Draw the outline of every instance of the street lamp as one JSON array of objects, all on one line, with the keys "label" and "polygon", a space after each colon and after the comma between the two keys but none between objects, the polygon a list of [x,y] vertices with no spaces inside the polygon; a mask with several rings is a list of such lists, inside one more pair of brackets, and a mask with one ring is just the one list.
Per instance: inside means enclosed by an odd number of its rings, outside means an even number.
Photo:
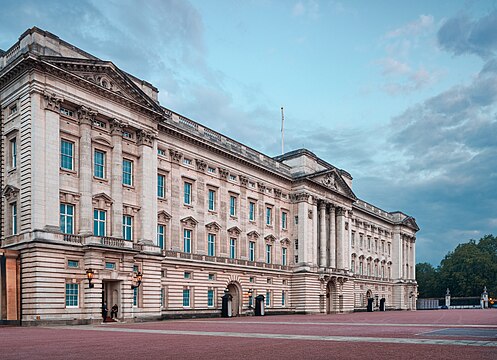
[{"label": "street lamp", "polygon": [[92,268],[90,268],[86,270],[86,274],[89,284],[89,288],[94,288],[94,283],[93,285],[92,281],[94,277],[94,272]]},{"label": "street lamp", "polygon": [[133,284],[131,285],[131,289],[133,289],[137,288],[141,285],[142,279],[142,273],[139,271],[134,274],[134,278],[135,284]]}]

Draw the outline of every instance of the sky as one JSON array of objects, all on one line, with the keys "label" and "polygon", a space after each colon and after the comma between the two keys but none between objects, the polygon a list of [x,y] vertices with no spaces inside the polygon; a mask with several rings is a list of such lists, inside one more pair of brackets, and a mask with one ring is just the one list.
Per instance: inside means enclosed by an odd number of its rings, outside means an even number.
[{"label": "sky", "polygon": [[497,1],[419,0],[415,1],[221,0],[0,0],[0,49],[8,50],[26,29],[37,26],[104,60],[109,60],[122,69],[155,85],[162,105],[271,156],[281,154],[281,106],[285,113],[285,152],[304,147],[353,176],[353,190],[358,197],[387,211],[402,211],[414,217],[421,229],[417,234],[416,261],[438,265],[445,255],[460,243],[497,233]]}]

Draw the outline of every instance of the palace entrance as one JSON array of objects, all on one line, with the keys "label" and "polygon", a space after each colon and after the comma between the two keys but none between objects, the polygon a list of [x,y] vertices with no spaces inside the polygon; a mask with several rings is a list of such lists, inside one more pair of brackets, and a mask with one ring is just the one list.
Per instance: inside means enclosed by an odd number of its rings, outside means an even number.
[{"label": "palace entrance", "polygon": [[122,318],[122,314],[121,289],[121,285],[122,281],[118,280],[103,280],[102,287],[102,309],[106,302],[108,312],[107,314],[109,319],[111,316],[111,309],[114,304],[117,304],[118,308],[118,312],[117,317],[118,319]]},{"label": "palace entrance", "polygon": [[227,287],[229,293],[232,297],[232,317],[239,316],[241,312],[241,307],[242,303],[240,293],[241,295],[240,285],[237,283],[229,283]]}]

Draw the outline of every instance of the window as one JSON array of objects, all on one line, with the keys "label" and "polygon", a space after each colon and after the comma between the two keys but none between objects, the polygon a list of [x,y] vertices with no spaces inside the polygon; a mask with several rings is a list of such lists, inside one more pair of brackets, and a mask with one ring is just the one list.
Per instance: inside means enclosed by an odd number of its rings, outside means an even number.
[{"label": "window", "polygon": [[160,225],[160,223],[157,227],[157,244],[163,251],[165,248],[165,229],[164,225]]},{"label": "window", "polygon": [[208,210],[211,211],[215,211],[216,209],[215,198],[216,200],[216,192],[213,190],[209,190],[208,193]]},{"label": "window", "polygon": [[250,203],[249,201],[249,221],[255,221],[255,203],[251,201]]},{"label": "window", "polygon": [[115,270],[116,268],[116,263],[114,262],[106,262],[105,265],[105,269],[110,270]]},{"label": "window", "polygon": [[370,250],[371,250],[371,238],[369,235],[367,238],[367,249]]},{"label": "window", "polygon": [[79,293],[79,284],[67,283],[66,282],[65,297],[65,301],[66,307],[78,307]]},{"label": "window", "polygon": [[97,236],[106,236],[106,211],[94,209],[94,235]]},{"label": "window", "polygon": [[138,290],[139,288],[137,287],[135,288],[133,288],[133,307],[137,307],[138,305]]},{"label": "window", "polygon": [[213,307],[214,305],[214,290],[212,289],[208,289],[207,298],[207,306],[209,307]]},{"label": "window", "polygon": [[133,136],[130,132],[124,131],[123,130],[122,136],[123,138],[132,139],[133,137]]},{"label": "window", "polygon": [[188,182],[184,182],[184,204],[189,205],[191,205],[192,201],[192,196],[191,192],[192,190],[192,184]]},{"label": "window", "polygon": [[12,203],[11,206],[12,225],[12,235],[18,234],[16,233],[18,232],[17,225],[17,203]]},{"label": "window", "polygon": [[161,288],[160,299],[160,304],[161,308],[162,308],[166,307],[164,306],[165,296],[165,289],[163,288]]},{"label": "window", "polygon": [[104,179],[105,177],[105,156],[106,156],[105,152],[99,151],[100,150],[95,150],[94,155],[94,177]]},{"label": "window", "polygon": [[236,216],[236,204],[237,198],[234,196],[230,196],[230,216]]},{"label": "window", "polygon": [[363,275],[363,263],[361,260],[359,263],[359,274],[362,275]]},{"label": "window", "polygon": [[73,223],[74,213],[74,206],[69,204],[60,204],[60,230],[62,233],[69,234],[73,234],[74,232],[73,226],[74,222]]},{"label": "window", "polygon": [[208,276],[208,280],[213,281],[215,280],[215,274],[213,273],[209,273]]},{"label": "window", "polygon": [[18,109],[17,104],[12,105],[9,109],[9,115],[13,115],[17,113],[18,111]]},{"label": "window", "polygon": [[73,117],[74,116],[74,112],[68,109],[61,107],[60,108],[60,113],[64,115],[69,117]]},{"label": "window", "polygon": [[122,181],[123,185],[132,186],[133,184],[133,163],[131,160],[123,159],[122,169],[123,171],[122,177]]},{"label": "window", "polygon": [[295,216],[294,218],[294,222],[297,226],[298,224],[298,216]]},{"label": "window", "polygon": [[13,169],[17,167],[17,142],[16,138],[14,138],[10,140],[10,153],[11,157],[10,162],[11,168]]},{"label": "window", "polygon": [[157,197],[162,198],[166,197],[165,196],[165,176],[159,174],[157,180]]},{"label": "window", "polygon": [[184,272],[184,279],[190,279],[192,278],[191,273],[192,272]]},{"label": "window", "polygon": [[385,276],[385,268],[382,264],[381,269],[381,277],[384,278]]},{"label": "window", "polygon": [[253,277],[249,277],[249,281],[250,283],[254,283],[255,282],[255,278]]},{"label": "window", "polygon": [[184,288],[183,291],[183,307],[190,307],[190,289],[186,288]]},{"label": "window", "polygon": [[79,261],[75,260],[68,260],[67,266],[70,268],[79,268]]},{"label": "window", "polygon": [[63,169],[69,170],[73,170],[74,168],[74,143],[65,140],[61,140],[61,162],[60,167]]},{"label": "window", "polygon": [[375,238],[374,242],[375,252],[378,252],[378,239]]},{"label": "window", "polygon": [[190,165],[192,164],[192,160],[187,158],[184,158],[183,160],[183,164],[186,165]]},{"label": "window", "polygon": [[157,154],[161,156],[166,156],[166,154],[165,150],[161,149],[158,148],[157,150]]},{"label": "window", "polygon": [[270,244],[266,244],[266,263],[269,264],[271,263],[271,254],[272,246]]},{"label": "window", "polygon": [[251,241],[249,243],[249,261],[255,261],[255,242]]},{"label": "window", "polygon": [[281,223],[281,225],[282,229],[287,229],[287,214],[286,212],[282,212]]},{"label": "window", "polygon": [[208,172],[210,173],[214,173],[212,174],[216,173],[216,169],[212,167],[208,167]]},{"label": "window", "polygon": [[359,243],[361,250],[363,247],[363,234],[361,234],[359,235],[360,239],[360,243]]},{"label": "window", "polygon": [[184,247],[183,251],[186,253],[191,253],[191,244],[192,230],[186,229],[184,229]]},{"label": "window", "polygon": [[351,246],[354,247],[355,245],[355,233],[353,230],[351,233]]},{"label": "window", "polygon": [[236,175],[231,175],[230,173],[229,177],[230,181],[236,181]]},{"label": "window", "polygon": [[127,215],[123,215],[123,238],[126,240],[132,240],[133,238],[133,220],[131,216]]},{"label": "window", "polygon": [[351,272],[354,273],[355,271],[355,261],[353,258],[351,261]]},{"label": "window", "polygon": [[230,238],[230,258],[232,259],[236,258],[236,239],[234,238]]},{"label": "window", "polygon": [[93,123],[94,126],[102,128],[106,128],[106,123],[102,121],[98,120],[94,120]]},{"label": "window", "polygon": [[215,256],[215,238],[216,238],[215,234],[208,234],[208,256]]},{"label": "window", "polygon": [[286,266],[287,264],[287,248],[283,247],[282,250],[282,265]]},{"label": "window", "polygon": [[390,257],[391,253],[391,245],[392,244],[388,243],[388,254]]},{"label": "window", "polygon": [[268,290],[266,290],[266,294],[265,303],[267,307],[269,307],[271,303],[271,292]]},{"label": "window", "polygon": [[284,306],[286,305],[286,295],[285,290],[282,290],[281,305]]},{"label": "window", "polygon": [[272,278],[267,278],[267,284],[272,284]]},{"label": "window", "polygon": [[271,207],[267,207],[266,210],[266,225],[271,225],[272,223],[272,209]]}]

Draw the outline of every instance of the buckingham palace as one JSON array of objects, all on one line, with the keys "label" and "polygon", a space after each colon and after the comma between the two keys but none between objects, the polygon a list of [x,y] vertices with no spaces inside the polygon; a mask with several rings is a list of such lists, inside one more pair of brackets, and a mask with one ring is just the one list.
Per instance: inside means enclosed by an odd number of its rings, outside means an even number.
[{"label": "buckingham palace", "polygon": [[27,325],[50,323],[82,324],[102,321],[102,306],[119,305],[118,319],[125,322],[180,317],[221,316],[223,296],[231,296],[231,316],[253,315],[255,298],[262,299],[266,314],[303,313],[338,313],[380,308],[414,310],[418,287],[415,278],[415,239],[419,228],[414,218],[402,212],[387,212],[354,195],[352,175],[305,148],[270,157],[158,103],[158,88],[125,72],[108,60],[102,60],[42,29],[30,28],[9,50],[0,50],[0,115],[2,135],[0,273],[0,320],[19,321]]}]

